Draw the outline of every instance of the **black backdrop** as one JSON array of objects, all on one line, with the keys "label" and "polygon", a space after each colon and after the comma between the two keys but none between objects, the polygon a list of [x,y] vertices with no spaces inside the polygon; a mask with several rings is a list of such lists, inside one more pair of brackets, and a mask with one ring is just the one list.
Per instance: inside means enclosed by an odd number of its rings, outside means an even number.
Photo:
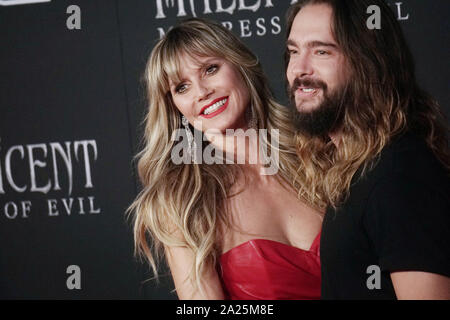
[{"label": "black backdrop", "polygon": [[[182,18],[195,15],[223,22],[242,38],[259,57],[269,78],[276,97],[285,103],[282,55],[284,47],[284,14],[291,2],[287,0],[121,0],[75,0],[27,1],[35,4],[15,5],[13,0],[2,0],[0,7],[0,298],[60,298],[64,299],[93,298],[131,298],[174,299],[170,277],[163,275],[159,284],[149,278],[148,267],[134,259],[131,227],[123,213],[140,189],[132,169],[132,157],[138,151],[141,132],[139,126],[145,110],[144,90],[141,78],[147,56],[161,33]],[[400,21],[415,56],[419,83],[438,99],[448,116],[449,112],[449,50],[448,17],[450,2],[446,0],[388,1]],[[73,275],[68,266],[79,266],[80,289],[69,289],[67,283]],[[81,28],[70,29],[78,20]],[[78,8],[68,10],[72,4]]]}]

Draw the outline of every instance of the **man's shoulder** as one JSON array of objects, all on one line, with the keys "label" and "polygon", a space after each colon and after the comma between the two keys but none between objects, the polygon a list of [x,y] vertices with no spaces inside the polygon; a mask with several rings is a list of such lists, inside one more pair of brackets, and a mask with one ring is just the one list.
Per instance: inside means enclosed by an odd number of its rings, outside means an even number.
[{"label": "man's shoulder", "polygon": [[447,190],[450,186],[450,179],[449,172],[439,160],[428,146],[424,139],[412,133],[407,132],[393,139],[382,151],[377,161],[372,174],[379,179],[393,183],[404,181],[416,182],[424,187],[430,187],[434,189],[443,189]]}]

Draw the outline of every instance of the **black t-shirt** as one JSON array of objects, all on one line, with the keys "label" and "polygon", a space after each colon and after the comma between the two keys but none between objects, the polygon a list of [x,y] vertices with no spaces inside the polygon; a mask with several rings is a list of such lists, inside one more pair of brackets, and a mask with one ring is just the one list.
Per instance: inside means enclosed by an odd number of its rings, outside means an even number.
[{"label": "black t-shirt", "polygon": [[400,271],[421,271],[450,276],[450,182],[449,173],[433,154],[422,140],[412,134],[407,133],[393,141],[382,150],[379,160],[374,168],[359,179],[360,173],[355,174],[348,199],[338,210],[328,209],[324,219],[321,242],[322,284],[322,299],[395,299],[396,297],[389,272]]}]

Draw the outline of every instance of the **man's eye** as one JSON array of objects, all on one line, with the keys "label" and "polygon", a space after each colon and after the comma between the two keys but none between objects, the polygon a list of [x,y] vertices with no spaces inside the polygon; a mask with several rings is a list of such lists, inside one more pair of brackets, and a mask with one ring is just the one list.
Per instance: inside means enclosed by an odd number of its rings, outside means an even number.
[{"label": "man's eye", "polygon": [[322,56],[327,55],[330,53],[324,50],[317,50],[316,52],[317,54]]},{"label": "man's eye", "polygon": [[291,49],[287,48],[286,50],[289,55],[291,55],[296,53],[298,52],[294,49]]},{"label": "man's eye", "polygon": [[180,94],[185,92],[187,89],[187,85],[185,84],[181,84],[179,85],[175,88],[175,92]]},{"label": "man's eye", "polygon": [[217,65],[213,65],[209,66],[206,70],[206,73],[207,75],[212,74],[217,71],[218,67]]}]

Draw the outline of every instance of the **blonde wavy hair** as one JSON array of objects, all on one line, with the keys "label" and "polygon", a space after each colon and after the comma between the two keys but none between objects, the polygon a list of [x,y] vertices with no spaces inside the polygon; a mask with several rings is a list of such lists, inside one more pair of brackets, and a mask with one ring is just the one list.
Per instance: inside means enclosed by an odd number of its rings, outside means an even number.
[{"label": "blonde wavy hair", "polygon": [[226,211],[225,200],[230,197],[229,190],[241,172],[239,165],[175,164],[171,161],[171,151],[175,143],[171,138],[174,130],[181,128],[181,115],[172,102],[169,84],[169,79],[178,79],[180,67],[179,58],[184,53],[194,56],[220,57],[228,61],[240,72],[250,92],[252,113],[256,116],[259,129],[268,129],[268,138],[264,141],[270,151],[271,129],[279,129],[279,158],[277,179],[287,188],[299,189],[298,182],[294,182],[296,171],[299,165],[293,138],[295,131],[290,123],[288,110],[274,101],[270,92],[267,81],[257,58],[236,36],[219,24],[201,19],[189,19],[172,28],[154,47],[147,63],[145,73],[148,101],[148,108],[145,119],[143,148],[135,157],[139,178],[143,188],[126,212],[133,216],[135,251],[136,255],[147,259],[157,279],[158,266],[164,253],[164,247],[179,246],[189,248],[195,256],[189,278],[197,288],[201,287],[200,278],[208,266],[215,266],[220,252],[218,241],[220,235],[219,226],[229,224],[230,218]]},{"label": "blonde wavy hair", "polygon": [[[338,124],[341,136],[339,148],[327,137],[311,137],[299,132],[296,136],[297,149],[301,163],[298,170],[299,178],[303,182],[299,191],[300,196],[322,208],[330,206],[336,209],[347,197],[353,178],[359,169],[362,176],[375,165],[382,149],[395,137],[409,131],[423,138],[429,147],[448,171],[450,167],[450,154],[448,144],[448,124],[437,102],[417,85],[412,55],[405,40],[400,26],[391,10],[383,0],[301,0],[290,8],[287,15],[287,38],[297,14],[304,6],[315,4],[328,4],[333,10],[332,30],[336,40],[349,63],[352,75],[347,87],[350,92],[350,98],[347,105],[342,106],[339,117],[343,120]],[[366,27],[367,9],[370,5],[377,5],[381,8],[382,26],[380,30],[371,30]],[[285,60],[286,69],[289,62],[289,56],[286,51]]]}]

